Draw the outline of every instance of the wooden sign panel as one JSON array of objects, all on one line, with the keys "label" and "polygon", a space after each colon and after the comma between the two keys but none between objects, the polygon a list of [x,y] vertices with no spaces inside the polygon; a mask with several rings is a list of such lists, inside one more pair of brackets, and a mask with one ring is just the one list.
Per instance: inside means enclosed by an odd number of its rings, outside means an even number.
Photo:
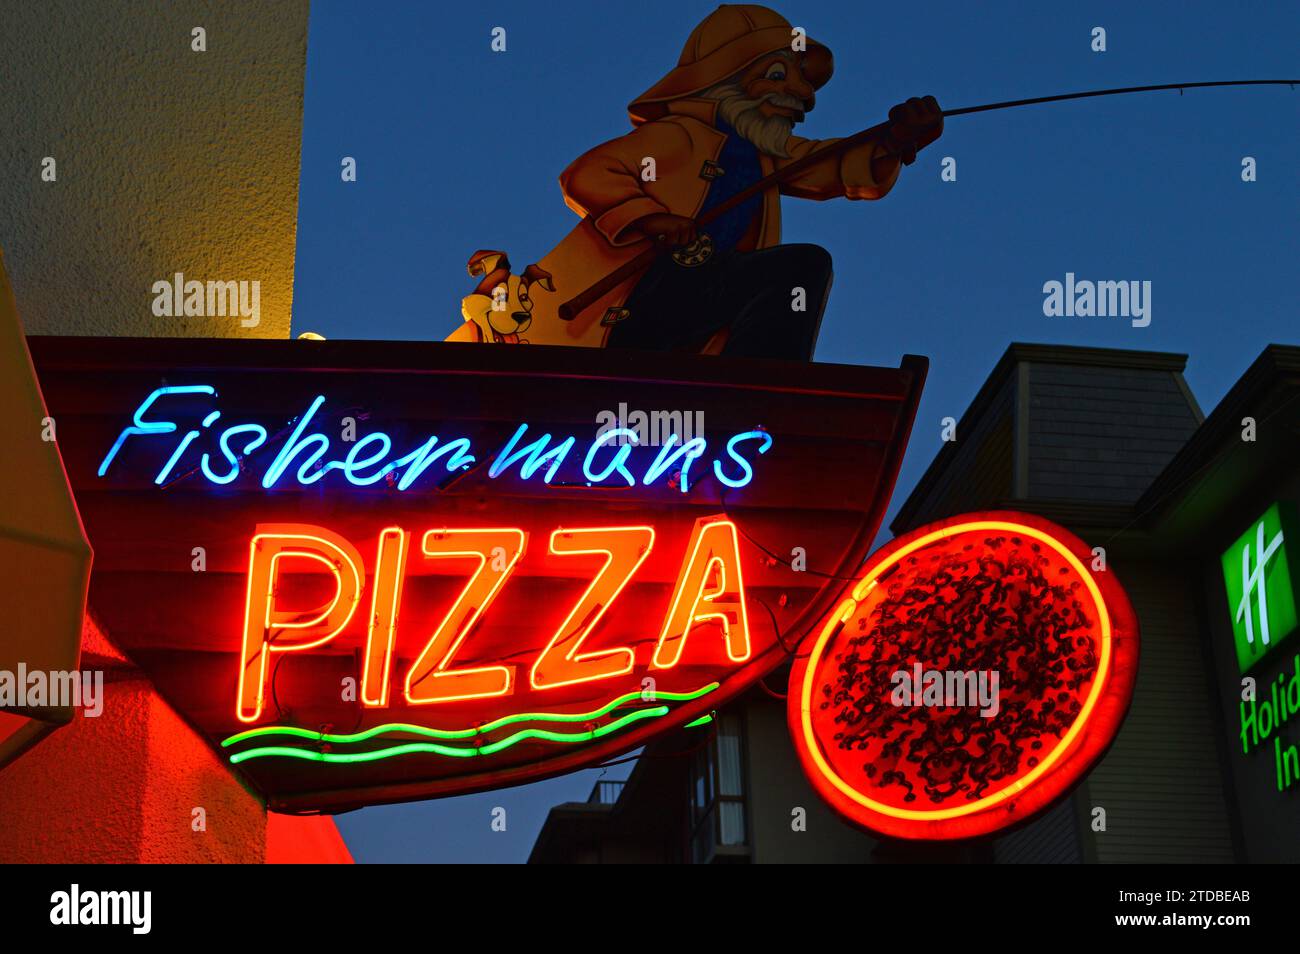
[{"label": "wooden sign panel", "polygon": [[718,706],[788,658],[790,648],[817,624],[867,554],[893,487],[924,377],[924,358],[886,369],[528,347],[503,349],[436,343],[33,338],[30,347],[95,558],[89,608],[170,701],[275,808],[332,810],[497,787],[580,768],[639,746],[668,728],[705,723]]}]

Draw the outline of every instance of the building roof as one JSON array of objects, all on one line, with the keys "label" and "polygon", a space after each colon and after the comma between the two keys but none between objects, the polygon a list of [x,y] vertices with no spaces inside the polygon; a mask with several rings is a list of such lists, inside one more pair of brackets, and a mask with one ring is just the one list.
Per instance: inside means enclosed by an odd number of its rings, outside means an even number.
[{"label": "building roof", "polygon": [[[1057,345],[1018,343],[1010,344],[958,422],[956,431],[960,436],[976,433],[978,424],[998,408],[1004,389],[1013,383],[1016,369],[1023,365],[1051,365],[1134,371],[1157,371],[1180,376],[1188,360],[1185,354]],[[964,448],[963,441],[946,442],[902,505],[890,527],[897,535],[924,521],[922,512]],[[1189,391],[1182,394],[1198,419],[1201,413]]]},{"label": "building roof", "polygon": [[[1300,347],[1274,344],[1266,347],[1206,419],[1180,376],[1188,356],[1156,352],[1013,343],[1002,356],[957,424],[957,434],[989,441],[990,417],[1021,417],[1025,420],[1002,420],[1002,431],[1015,430],[1015,466],[1029,470],[1023,456],[1034,453],[1036,484],[1023,475],[999,474],[1007,492],[994,480],[977,489],[981,506],[1025,507],[1069,526],[1111,527],[1131,545],[1156,545],[1165,552],[1192,545],[1217,546],[1219,542],[1205,539],[1207,529],[1227,520],[1228,526],[1249,515],[1231,513],[1233,508],[1252,508],[1275,492],[1271,485],[1300,461]],[[1053,386],[1029,386],[1017,368],[1046,365],[1123,372],[1125,382],[1136,372],[1165,372],[1176,377],[1178,392],[1165,382],[1163,396],[1150,392],[1151,405],[1135,406],[1133,416],[1114,418],[1114,401],[1106,393],[1111,383],[1098,378],[1096,403],[1087,397],[1091,382],[1075,382],[1086,396],[1070,398],[1044,396]],[[1073,401],[1068,413],[1097,419],[1101,431],[1124,430],[1117,435],[1124,452],[1147,462],[1126,467],[1131,473],[1115,475],[1114,448],[1084,466],[1125,483],[1110,499],[1085,499],[1061,491],[1042,478],[1059,469],[1062,488],[1097,478],[1075,473],[1090,441],[1101,443],[1096,433],[1060,433],[1030,441],[1030,417],[1038,428],[1044,416]],[[954,470],[972,469],[967,439],[945,443],[903,505],[890,527],[898,534],[944,514],[944,481],[952,482]],[[1149,448],[1128,433],[1138,422],[1150,432]],[[1054,449],[1041,446],[1053,438],[1061,447],[1045,466],[1040,459]],[[1255,421],[1255,440],[1242,439],[1246,418]],[[1008,397],[1008,389],[1026,392]]]},{"label": "building roof", "polygon": [[[1204,539],[1207,528],[1238,506],[1256,507],[1274,492],[1272,485],[1300,464],[1300,347],[1273,344],[1266,347],[1135,504],[1135,520],[1145,527],[1158,529],[1171,543],[1180,545],[1193,540],[1215,547],[1214,541]],[[1254,423],[1253,440],[1244,439],[1248,418]],[[1243,515],[1233,516],[1239,523]]]}]

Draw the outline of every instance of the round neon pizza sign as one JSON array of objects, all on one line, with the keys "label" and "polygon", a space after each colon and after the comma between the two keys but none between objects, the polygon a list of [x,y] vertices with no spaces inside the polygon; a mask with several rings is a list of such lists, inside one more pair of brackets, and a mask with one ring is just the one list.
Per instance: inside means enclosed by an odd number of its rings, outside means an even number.
[{"label": "round neon pizza sign", "polygon": [[804,645],[791,674],[788,720],[804,769],[820,794],[839,812],[866,829],[892,837],[935,840],[977,836],[1023,822],[1067,792],[1098,760],[1115,736],[1130,701],[1138,656],[1138,627],[1128,599],[1102,557],[1068,531],[1034,515],[993,511],[930,524],[895,540],[874,554],[845,598],[814,639]]}]

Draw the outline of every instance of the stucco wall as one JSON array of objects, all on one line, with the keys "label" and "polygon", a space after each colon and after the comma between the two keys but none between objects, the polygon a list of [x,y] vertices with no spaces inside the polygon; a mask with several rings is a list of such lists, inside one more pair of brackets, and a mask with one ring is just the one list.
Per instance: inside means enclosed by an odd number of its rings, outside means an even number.
[{"label": "stucco wall", "polygon": [[[163,3],[116,0],[42,0],[38,3],[5,2],[0,19],[0,62],[5,65],[0,107],[0,240],[26,329],[31,334],[288,337],[290,327],[308,10],[308,0],[279,0],[265,4],[180,1]],[[195,281],[260,281],[260,324],[246,329],[236,317],[155,317],[153,284],[178,272]],[[206,28],[206,53],[191,50],[193,27]],[[55,158],[56,181],[42,181],[43,158]]]},{"label": "stucco wall", "polygon": [[[200,739],[157,694],[148,681],[128,668],[112,671],[106,683],[103,714],[91,719],[78,712],[73,723],[55,732],[0,773],[0,863],[262,862],[265,858],[266,814],[261,802],[239,784]],[[206,831],[192,830],[193,808],[204,808]]]},{"label": "stucco wall", "polygon": [[[4,1],[0,11],[0,245],[26,332],[33,334],[288,337],[291,313],[308,1],[282,0],[264,4],[103,0]],[[103,715],[92,719],[78,711],[73,720],[0,771],[0,863],[351,861],[331,818],[276,818],[269,831],[265,808],[88,618],[82,638],[82,668],[106,672]],[[190,281],[259,282],[259,324],[249,328],[237,317],[158,317],[153,285],[180,272]],[[193,28],[204,27],[206,52],[193,50]],[[196,830],[194,809],[203,809],[203,825]]]},{"label": "stucco wall", "polygon": [[[271,814],[204,740],[158,694],[151,683],[111,641],[92,615],[87,617],[82,636],[81,669],[105,673],[103,712],[89,719],[78,709],[71,723],[54,731],[16,760],[0,769],[0,863],[352,863],[352,857],[332,818],[325,816],[292,817]],[[196,831],[195,808],[203,808],[203,825]]]}]

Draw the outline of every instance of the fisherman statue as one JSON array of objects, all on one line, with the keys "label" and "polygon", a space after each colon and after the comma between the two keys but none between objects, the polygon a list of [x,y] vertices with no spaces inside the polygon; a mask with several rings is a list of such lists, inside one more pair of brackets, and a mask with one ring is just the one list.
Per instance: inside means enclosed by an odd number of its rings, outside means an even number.
[{"label": "fisherman statue", "polygon": [[[810,361],[833,277],[830,254],[815,244],[781,244],[780,197],[878,199],[890,192],[903,166],[942,134],[944,116],[933,96],[913,98],[892,108],[879,136],[806,165],[786,179],[716,212],[711,211],[763,179],[838,141],[801,139],[792,130],[814,108],[816,93],[832,76],[832,52],[764,6],[722,5],[691,32],[676,67],[628,105],[633,131],[594,148],[575,160],[559,177],[566,204],[583,219],[555,249],[529,269],[545,281],[485,279],[479,289],[476,321],[470,321],[470,298],[465,299],[466,324],[452,338],[707,353]],[[560,307],[577,294],[644,259],[652,243],[664,250],[573,315]],[[477,252],[470,273],[481,274],[483,257],[503,254]]]}]

